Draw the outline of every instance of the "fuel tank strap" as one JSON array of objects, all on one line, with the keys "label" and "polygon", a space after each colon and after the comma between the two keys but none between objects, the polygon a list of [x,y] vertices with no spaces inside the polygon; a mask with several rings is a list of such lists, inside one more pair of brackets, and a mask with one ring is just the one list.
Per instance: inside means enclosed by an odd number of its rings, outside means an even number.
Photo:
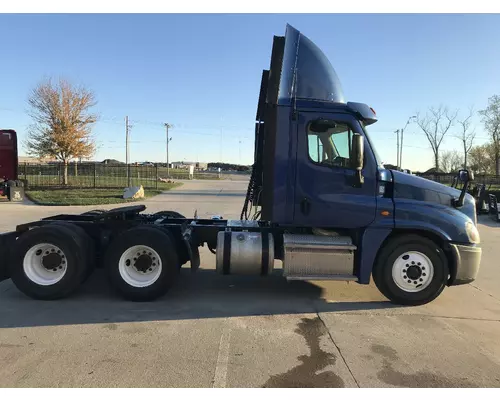
[{"label": "fuel tank strap", "polygon": [[269,266],[269,238],[268,233],[263,232],[262,237],[262,248],[261,275],[264,276],[268,274]]},{"label": "fuel tank strap", "polygon": [[225,233],[224,231],[224,240],[223,261],[223,274],[226,275],[230,274],[230,267],[231,245],[231,233],[230,231],[226,231]]}]

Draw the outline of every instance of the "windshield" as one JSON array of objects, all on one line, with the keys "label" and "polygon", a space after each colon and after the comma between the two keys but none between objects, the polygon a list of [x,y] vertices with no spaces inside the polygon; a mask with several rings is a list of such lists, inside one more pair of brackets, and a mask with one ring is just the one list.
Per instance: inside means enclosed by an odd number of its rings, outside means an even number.
[{"label": "windshield", "polygon": [[375,158],[378,167],[380,167],[385,168],[377,151],[376,148],[370,138],[367,128],[365,124],[361,119],[359,122],[364,132],[366,138],[368,142],[369,143]]}]

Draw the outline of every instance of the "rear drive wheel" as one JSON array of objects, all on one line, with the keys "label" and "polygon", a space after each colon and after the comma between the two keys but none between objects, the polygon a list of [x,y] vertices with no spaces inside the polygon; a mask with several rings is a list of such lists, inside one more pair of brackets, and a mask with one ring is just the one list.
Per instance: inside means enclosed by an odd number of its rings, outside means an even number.
[{"label": "rear drive wheel", "polygon": [[373,272],[373,278],[376,285],[381,292],[394,303],[405,305],[419,305],[427,303],[438,297],[446,285],[449,274],[446,258],[441,248],[429,239],[414,235],[406,235],[395,238],[391,241],[380,251]]},{"label": "rear drive wheel", "polygon": [[89,237],[83,228],[75,224],[63,221],[54,221],[51,225],[63,226],[72,231],[76,235],[75,237],[79,240],[79,244],[84,251],[84,259],[85,271],[82,276],[82,283],[85,282],[95,269],[96,261],[96,252],[95,243],[92,238]]},{"label": "rear drive wheel", "polygon": [[81,241],[77,234],[64,226],[46,226],[35,228],[21,235],[16,243],[10,263],[10,275],[17,288],[27,295],[36,299],[49,300],[63,298],[74,292],[79,286],[87,269],[85,263],[86,258],[84,249]]},{"label": "rear drive wheel", "polygon": [[116,237],[110,245],[106,253],[105,264],[111,284],[124,298],[134,301],[148,301],[153,300],[165,294],[174,282],[178,272],[178,255],[170,234],[163,229],[151,226],[144,226],[130,229]]}]

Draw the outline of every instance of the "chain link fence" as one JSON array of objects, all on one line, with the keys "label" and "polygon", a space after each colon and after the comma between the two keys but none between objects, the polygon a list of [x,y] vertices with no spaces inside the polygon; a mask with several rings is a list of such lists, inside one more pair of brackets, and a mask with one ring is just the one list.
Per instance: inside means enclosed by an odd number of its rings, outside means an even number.
[{"label": "chain link fence", "polygon": [[[167,168],[158,164],[146,165],[137,165],[90,163],[72,163],[67,165],[67,186],[77,188],[121,188],[141,185],[145,188],[156,189],[161,189],[164,182],[170,179],[176,180],[189,179],[221,179],[220,174],[196,170],[191,177],[188,170]],[[28,187],[33,189],[40,188],[56,188],[64,186],[64,177],[65,167],[63,163],[35,164],[24,163],[19,165],[18,171],[19,179],[24,180]]]}]

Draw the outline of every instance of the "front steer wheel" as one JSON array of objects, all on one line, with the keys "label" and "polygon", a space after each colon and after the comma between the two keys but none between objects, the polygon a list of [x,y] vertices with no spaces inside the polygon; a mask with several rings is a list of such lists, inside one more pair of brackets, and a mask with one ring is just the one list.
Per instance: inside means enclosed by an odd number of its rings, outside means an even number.
[{"label": "front steer wheel", "polygon": [[161,228],[150,226],[143,226],[130,229],[116,237],[110,245],[106,253],[105,264],[111,285],[126,299],[134,301],[151,301],[165,294],[174,282],[178,272],[179,259],[171,235]]},{"label": "front steer wheel", "polygon": [[373,271],[373,279],[379,290],[390,300],[394,303],[404,305],[420,305],[428,303],[438,297],[445,287],[449,274],[446,257],[441,248],[429,239],[416,235],[404,235],[392,239],[383,247],[378,256]]}]

